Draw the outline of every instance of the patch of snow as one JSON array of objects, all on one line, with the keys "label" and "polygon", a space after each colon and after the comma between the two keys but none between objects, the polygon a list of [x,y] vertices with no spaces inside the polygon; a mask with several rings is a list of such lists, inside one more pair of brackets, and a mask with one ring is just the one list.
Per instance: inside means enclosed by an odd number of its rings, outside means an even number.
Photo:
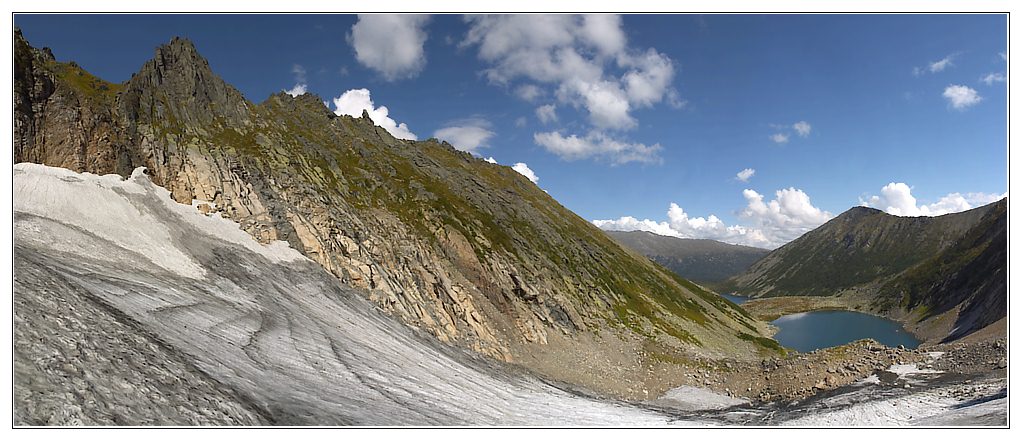
[{"label": "patch of snow", "polygon": [[[14,211],[49,219],[82,229],[114,243],[123,248],[139,253],[158,266],[179,275],[193,279],[204,279],[207,270],[173,242],[170,223],[185,222],[220,240],[241,246],[274,262],[293,261],[306,258],[283,241],[276,241],[266,246],[260,244],[240,228],[236,222],[217,216],[205,216],[190,205],[180,204],[171,199],[169,191],[152,183],[142,167],[136,168],[127,180],[115,174],[99,176],[91,173],[78,173],[65,169],[30,163],[22,163],[14,165]],[[162,205],[176,215],[178,219],[172,219],[155,211]],[[72,253],[87,253],[70,247],[63,250]]]},{"label": "patch of snow", "polygon": [[851,385],[858,386],[875,385],[879,385],[880,381],[879,377],[875,374],[871,374],[865,378],[854,383]]},{"label": "patch of snow", "polygon": [[23,163],[14,165],[13,183],[14,197],[14,211],[50,219],[85,230],[110,241],[124,248],[138,252],[160,267],[185,277],[200,279],[205,276],[204,268],[172,244],[172,236],[161,220],[132,204],[131,197],[147,193],[145,187],[135,182],[146,178],[136,178],[126,181],[117,175],[100,176],[88,173],[78,173],[65,169],[36,164]]},{"label": "patch of snow", "polygon": [[710,410],[718,410],[748,403],[747,401],[740,398],[736,398],[714,392],[708,389],[690,386],[680,386],[669,391],[655,400],[648,403],[685,411]]},{"label": "patch of snow", "polygon": [[808,414],[804,416],[780,423],[785,426],[880,426],[909,425],[914,420],[939,414],[951,409],[958,401],[932,392],[919,393],[896,398],[870,401],[856,404],[841,409]]},{"label": "patch of snow", "polygon": [[927,352],[927,354],[931,359],[936,360],[941,358],[945,353],[946,352],[939,351],[935,351],[933,352]]},{"label": "patch of snow", "polygon": [[901,378],[905,379],[911,375],[924,374],[937,374],[942,373],[941,371],[929,369],[920,369],[917,364],[896,364],[889,367],[886,371],[888,371],[896,374]]}]

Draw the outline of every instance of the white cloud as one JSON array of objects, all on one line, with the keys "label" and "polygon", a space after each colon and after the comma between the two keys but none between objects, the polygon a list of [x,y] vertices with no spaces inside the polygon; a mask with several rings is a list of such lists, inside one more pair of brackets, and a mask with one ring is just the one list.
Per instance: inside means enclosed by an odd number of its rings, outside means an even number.
[{"label": "white cloud", "polygon": [[600,132],[594,131],[583,137],[575,135],[563,136],[559,132],[534,133],[534,140],[537,144],[544,147],[549,151],[568,161],[589,158],[605,159],[614,164],[623,164],[631,162],[656,163],[662,161],[658,154],[661,149],[660,144],[648,145],[640,143],[630,143],[614,139]]},{"label": "white cloud", "polygon": [[514,122],[515,126],[521,128],[525,127],[527,125],[527,121],[525,117],[518,117]]},{"label": "white cloud", "polygon": [[515,90],[515,94],[522,99],[529,102],[533,102],[543,94],[542,90],[535,85],[531,84],[525,84],[520,86]]},{"label": "white cloud", "polygon": [[1006,52],[999,52],[999,56],[1005,61],[1007,60],[1007,56]]},{"label": "white cloud", "polygon": [[751,178],[755,173],[755,169],[747,168],[742,170],[736,174],[736,179],[743,182],[748,182],[749,178]]},{"label": "white cloud", "polygon": [[696,238],[713,239],[730,243],[769,248],[776,248],[817,227],[833,217],[830,213],[814,207],[805,193],[798,189],[790,188],[777,191],[775,200],[764,203],[762,195],[748,188],[742,192],[748,203],[739,216],[747,224],[727,226],[721,219],[712,214],[705,217],[691,217],[677,203],[670,203],[666,221],[639,220],[629,215],[615,220],[597,220],[591,221],[597,226],[605,230],[618,230],[623,231],[642,230],[663,235],[684,238]]},{"label": "white cloud", "polygon": [[993,85],[993,83],[998,82],[1005,82],[1006,80],[1004,74],[1000,73],[989,73],[980,79],[981,82],[985,83],[989,86]]},{"label": "white cloud", "polygon": [[931,73],[935,73],[940,72],[951,66],[953,66],[952,61],[955,55],[953,54],[937,61],[932,62],[928,65],[928,69]]},{"label": "white cloud", "polygon": [[294,97],[296,97],[305,94],[307,91],[307,85],[300,83],[295,85],[292,89],[286,90],[284,92]]},{"label": "white cloud", "polygon": [[302,65],[294,64],[292,70],[296,83],[291,89],[283,91],[286,93],[294,97],[304,94],[308,91],[306,80],[306,71]]},{"label": "white cloud", "polygon": [[334,112],[338,115],[347,115],[358,118],[362,116],[363,109],[367,111],[372,121],[377,125],[382,127],[394,137],[403,139],[416,140],[417,136],[409,130],[405,123],[398,124],[388,116],[390,110],[385,106],[375,107],[370,95],[370,91],[364,88],[348,90],[333,100],[335,108]]},{"label": "white cloud", "polygon": [[454,123],[450,126],[439,129],[434,133],[434,137],[447,141],[453,145],[456,149],[472,153],[477,154],[480,148],[488,146],[488,140],[496,134],[489,130],[490,125],[488,121],[477,119],[473,119]]},{"label": "white cloud", "polygon": [[622,59],[620,63],[631,68],[622,78],[630,102],[641,107],[649,107],[661,101],[669,90],[674,91],[671,87],[675,72],[672,60],[651,48],[644,54],[634,57]]},{"label": "white cloud", "polygon": [[977,91],[969,87],[961,85],[949,85],[944,91],[943,95],[952,107],[959,110],[963,110],[971,106],[978,104],[982,99],[982,97],[978,95]]},{"label": "white cloud", "polygon": [[803,190],[791,188],[775,191],[776,199],[765,203],[762,195],[751,189],[744,189],[743,194],[747,201],[747,207],[740,213],[740,217],[749,221],[755,229],[760,230],[768,242],[779,245],[788,242],[817,227],[833,217],[831,213],[822,210],[812,205],[809,197]]},{"label": "white cloud", "polygon": [[919,76],[925,73],[936,73],[941,72],[950,67],[954,66],[953,60],[958,54],[951,54],[939,60],[927,63],[927,65],[923,67],[913,67],[913,76]]},{"label": "white cloud", "polygon": [[812,129],[811,125],[805,121],[799,121],[792,126],[799,136],[806,138],[810,133]]},{"label": "white cloud", "polygon": [[415,77],[421,70],[426,62],[423,46],[427,36],[424,27],[429,20],[429,16],[405,14],[398,15],[384,14],[359,14],[357,23],[352,27],[349,41],[356,53],[356,58],[361,64],[382,74],[386,81]]},{"label": "white cloud", "polygon": [[520,163],[515,163],[512,167],[512,169],[526,177],[535,184],[540,180],[535,173],[530,169],[526,163]]},{"label": "white cloud", "polygon": [[488,64],[483,74],[494,84],[509,85],[519,81],[526,82],[514,89],[516,95],[529,102],[552,92],[560,104],[565,104],[587,113],[590,126],[599,131],[622,131],[637,128],[638,122],[631,114],[634,109],[653,106],[666,100],[672,107],[679,108],[685,104],[672,85],[676,67],[671,59],[652,48],[641,50],[629,47],[620,16],[614,15],[513,15],[509,16],[473,16],[465,18],[470,28],[460,46],[477,48],[479,58]]},{"label": "white cloud", "polygon": [[483,160],[485,161],[492,164],[497,164],[497,161],[492,157],[488,157]]},{"label": "white cloud", "polygon": [[588,110],[591,124],[599,128],[625,130],[635,127],[638,122],[629,114],[631,105],[625,92],[618,83],[609,81],[599,81],[591,82],[575,80],[570,80],[558,88],[557,95],[560,100],[579,106],[584,107]]},{"label": "white cloud", "polygon": [[535,112],[537,117],[542,123],[546,124],[559,121],[556,112],[556,106],[552,104],[548,104],[536,108]]},{"label": "white cloud", "polygon": [[626,37],[622,29],[620,16],[614,15],[595,14],[583,16],[583,20],[582,27],[580,31],[584,40],[596,47],[601,54],[607,55],[616,54],[624,50],[626,46]]},{"label": "white cloud", "polygon": [[1007,196],[1007,194],[968,193],[964,195],[960,193],[951,193],[928,205],[917,205],[917,200],[912,194],[911,187],[904,183],[898,182],[893,182],[881,188],[880,195],[872,196],[866,199],[860,199],[860,205],[879,209],[893,215],[902,216],[935,216],[964,211],[997,201]]},{"label": "white cloud", "polygon": [[771,134],[770,138],[772,141],[778,144],[784,144],[788,142],[789,140],[789,136],[788,134],[780,133],[776,133],[772,135]]}]

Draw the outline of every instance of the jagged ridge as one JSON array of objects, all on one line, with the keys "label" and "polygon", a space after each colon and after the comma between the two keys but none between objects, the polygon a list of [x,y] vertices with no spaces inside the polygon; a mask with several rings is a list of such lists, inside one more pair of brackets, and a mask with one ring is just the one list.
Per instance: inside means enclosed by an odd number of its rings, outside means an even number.
[{"label": "jagged ridge", "polygon": [[[167,188],[177,202],[205,201],[261,241],[285,240],[345,282],[364,291],[371,300],[408,323],[438,337],[496,357],[550,370],[591,370],[556,361],[527,360],[553,333],[570,337],[594,331],[611,331],[638,350],[652,344],[697,355],[749,357],[769,349],[741,336],[762,335],[763,325],[729,302],[623,248],[510,168],[489,164],[434,140],[419,142],[397,140],[367,119],[333,115],[313,94],[294,98],[279,92],[257,106],[218,78],[188,40],[176,39],[157,49],[155,58],[123,85],[107,84],[69,63],[59,63],[44,51],[33,50],[16,31],[15,162],[30,161],[82,171],[128,175],[135,166],[148,166],[156,183]],[[610,351],[599,345],[578,353]]]}]

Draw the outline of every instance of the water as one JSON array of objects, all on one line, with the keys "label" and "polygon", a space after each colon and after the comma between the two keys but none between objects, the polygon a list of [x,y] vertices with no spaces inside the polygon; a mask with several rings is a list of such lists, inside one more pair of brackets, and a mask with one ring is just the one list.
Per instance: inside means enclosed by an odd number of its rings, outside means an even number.
[{"label": "water", "polygon": [[898,323],[888,319],[852,311],[817,311],[784,316],[771,323],[781,329],[773,338],[784,346],[803,352],[845,344],[860,339],[871,338],[891,347],[903,345],[909,348],[916,348],[920,342],[906,331]]},{"label": "water", "polygon": [[736,304],[742,304],[748,301],[750,298],[728,293],[730,294],[721,294],[719,295],[731,301]]}]

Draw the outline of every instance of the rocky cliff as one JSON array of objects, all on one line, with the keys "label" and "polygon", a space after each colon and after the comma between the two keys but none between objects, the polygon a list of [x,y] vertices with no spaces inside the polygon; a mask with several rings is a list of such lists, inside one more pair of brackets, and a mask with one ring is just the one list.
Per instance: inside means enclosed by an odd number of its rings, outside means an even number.
[{"label": "rocky cliff", "polygon": [[112,84],[96,78],[73,63],[57,62],[49,51],[34,49],[15,31],[14,162],[33,162],[93,173],[129,175],[135,166],[147,166],[154,182],[170,190],[173,198],[237,221],[245,231],[261,242],[286,241],[346,284],[356,288],[390,315],[441,340],[500,359],[519,363],[559,378],[590,385],[624,364],[646,371],[655,352],[704,357],[752,357],[773,347],[761,339],[765,326],[731,303],[623,248],[508,167],[490,164],[435,140],[418,142],[395,139],[368,119],[334,115],[317,96],[276,94],[255,105],[213,73],[190,41],[178,39],[156,49],[155,57],[123,84]]},{"label": "rocky cliff", "polygon": [[724,288],[755,297],[793,296],[843,296],[874,311],[903,320],[919,335],[933,339],[956,339],[993,323],[1006,316],[1007,280],[1007,199],[964,212],[934,217],[901,217],[864,207],[852,208],[816,229],[767,255],[743,273],[732,278],[724,284]]}]

